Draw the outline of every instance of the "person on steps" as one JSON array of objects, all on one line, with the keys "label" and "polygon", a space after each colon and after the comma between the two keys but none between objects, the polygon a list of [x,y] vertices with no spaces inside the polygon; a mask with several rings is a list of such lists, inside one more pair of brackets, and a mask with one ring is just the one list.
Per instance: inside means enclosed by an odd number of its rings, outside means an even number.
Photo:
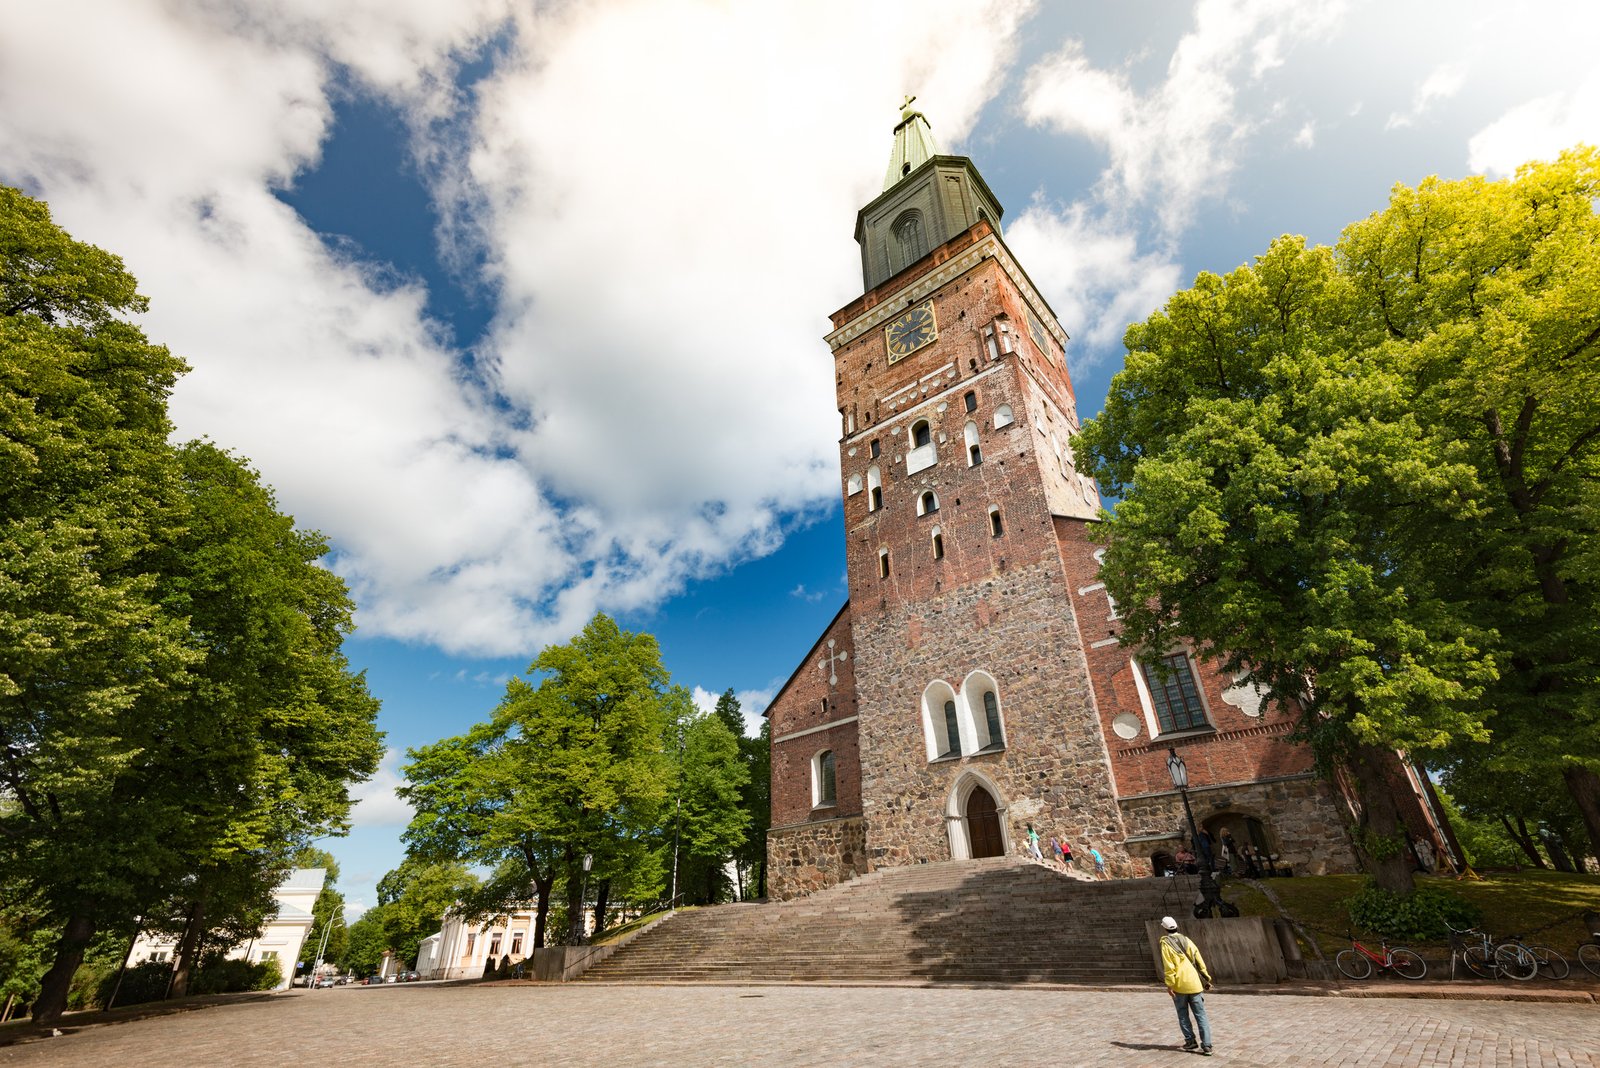
[{"label": "person on steps", "polygon": [[1039,843],[1041,838],[1031,823],[1027,825],[1027,834],[1028,848],[1033,859],[1043,862],[1043,858]]},{"label": "person on steps", "polygon": [[1094,866],[1096,878],[1103,878],[1106,874],[1106,868],[1104,860],[1098,849],[1091,845],[1089,852]]},{"label": "person on steps", "polygon": [[[1173,1000],[1186,1050],[1198,1050],[1203,1055],[1209,1056],[1213,1053],[1212,1035],[1202,993],[1211,987],[1212,981],[1200,951],[1193,941],[1178,931],[1178,924],[1172,916],[1166,916],[1159,921],[1165,933],[1160,940],[1164,982]],[[1193,1026],[1189,1020],[1192,1012]]]}]

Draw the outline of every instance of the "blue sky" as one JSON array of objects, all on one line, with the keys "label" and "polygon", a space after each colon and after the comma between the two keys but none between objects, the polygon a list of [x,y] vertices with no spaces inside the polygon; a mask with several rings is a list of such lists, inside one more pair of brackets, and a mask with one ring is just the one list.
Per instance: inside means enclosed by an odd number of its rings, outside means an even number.
[{"label": "blue sky", "polygon": [[405,809],[392,794],[405,748],[459,732],[492,710],[507,677],[600,610],[658,636],[674,680],[709,697],[731,686],[757,713],[843,602],[843,549],[827,315],[860,291],[854,212],[880,190],[901,95],[915,93],[945,151],[971,155],[1006,209],[1005,236],[1074,339],[1069,357],[1083,413],[1096,412],[1120,360],[1121,332],[1203,271],[1228,271],[1288,231],[1323,242],[1384,203],[1389,186],[1434,174],[1499,176],[1578,141],[1600,142],[1600,75],[1587,53],[1600,25],[1591,3],[1175,1],[1117,4],[905,0],[901,3],[517,0],[264,0],[175,5],[149,0],[63,0],[15,7],[0,38],[0,179],[44,198],[71,233],[121,254],[153,301],[143,326],[193,364],[171,405],[180,437],[207,436],[250,457],[300,523],[325,531],[360,607],[349,654],[381,699],[391,754],[356,806],[351,837],[331,843],[353,905],[371,904],[375,880],[398,862]]}]

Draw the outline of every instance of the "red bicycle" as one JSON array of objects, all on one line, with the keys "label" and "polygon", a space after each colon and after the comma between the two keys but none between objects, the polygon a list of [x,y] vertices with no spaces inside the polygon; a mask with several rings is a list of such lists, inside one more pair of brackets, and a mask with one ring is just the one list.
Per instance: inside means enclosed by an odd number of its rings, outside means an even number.
[{"label": "red bicycle", "polygon": [[1339,952],[1335,959],[1336,966],[1342,974],[1355,981],[1369,978],[1375,969],[1391,971],[1405,979],[1419,980],[1425,977],[1427,970],[1426,962],[1415,952],[1405,947],[1389,945],[1386,940],[1380,940],[1381,952],[1375,952],[1358,941],[1352,933],[1347,934],[1351,942],[1351,948]]}]

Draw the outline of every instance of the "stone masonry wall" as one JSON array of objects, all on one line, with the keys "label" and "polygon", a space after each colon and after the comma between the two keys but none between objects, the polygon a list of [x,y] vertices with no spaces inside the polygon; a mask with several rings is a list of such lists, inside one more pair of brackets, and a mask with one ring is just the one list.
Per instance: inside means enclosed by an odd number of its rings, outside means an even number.
[{"label": "stone masonry wall", "polygon": [[[1275,781],[1242,783],[1190,790],[1190,801],[1196,822],[1203,826],[1230,815],[1260,819],[1280,864],[1290,866],[1297,874],[1316,875],[1356,872],[1359,868],[1346,829],[1345,807],[1327,783],[1309,774]],[[1136,874],[1152,875],[1149,859],[1155,852],[1173,852],[1180,838],[1188,838],[1187,821],[1179,793],[1169,788],[1168,792],[1124,799],[1121,804],[1130,838],[1146,840],[1130,842],[1129,851],[1139,857]]]},{"label": "stone masonry wall", "polygon": [[770,899],[784,900],[816,892],[867,872],[866,825],[858,816],[770,829],[767,840],[767,888]]}]

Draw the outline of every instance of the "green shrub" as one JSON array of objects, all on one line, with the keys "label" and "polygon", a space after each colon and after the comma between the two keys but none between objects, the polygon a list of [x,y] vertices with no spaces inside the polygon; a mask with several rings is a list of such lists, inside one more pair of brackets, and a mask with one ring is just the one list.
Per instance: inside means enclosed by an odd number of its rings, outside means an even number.
[{"label": "green shrub", "polygon": [[1460,929],[1477,925],[1481,917],[1480,909],[1450,891],[1434,887],[1421,887],[1409,895],[1400,895],[1381,888],[1369,880],[1365,887],[1345,902],[1352,922],[1357,927],[1391,938],[1424,941],[1446,941],[1451,927]]},{"label": "green shrub", "polygon": [[[172,963],[163,961],[145,961],[127,969],[116,995],[114,1007],[124,1006],[160,1000],[164,997],[171,974]],[[116,986],[117,972],[113,971],[101,979],[96,1001],[101,1007],[106,1004]]]},{"label": "green shrub", "polygon": [[242,960],[207,957],[188,983],[188,994],[199,995],[273,989],[282,982],[282,973],[277,961],[250,962]]}]

